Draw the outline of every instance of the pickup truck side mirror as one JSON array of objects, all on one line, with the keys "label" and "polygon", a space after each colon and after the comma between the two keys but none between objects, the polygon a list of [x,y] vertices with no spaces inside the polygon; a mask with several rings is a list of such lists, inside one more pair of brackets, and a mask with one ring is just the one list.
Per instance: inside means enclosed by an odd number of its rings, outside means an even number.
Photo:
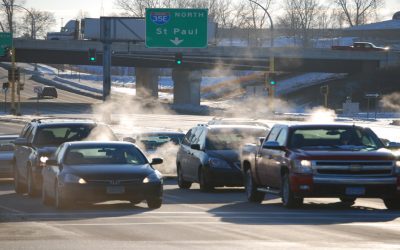
[{"label": "pickup truck side mirror", "polygon": [[200,145],[201,144],[191,144],[191,149],[197,150],[201,150]]},{"label": "pickup truck side mirror", "polygon": [[263,148],[267,149],[282,150],[286,148],[287,147],[279,145],[279,143],[275,141],[266,141],[268,142],[264,142],[263,147]]},{"label": "pickup truck side mirror", "polygon": [[20,137],[20,138],[15,139],[14,144],[18,146],[29,146],[30,142],[29,144],[27,138]]}]

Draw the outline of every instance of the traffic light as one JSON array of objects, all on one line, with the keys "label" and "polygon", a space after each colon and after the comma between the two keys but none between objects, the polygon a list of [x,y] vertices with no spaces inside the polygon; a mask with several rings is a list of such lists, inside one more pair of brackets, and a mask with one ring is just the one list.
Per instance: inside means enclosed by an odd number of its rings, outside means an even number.
[{"label": "traffic light", "polygon": [[91,62],[96,62],[97,58],[96,57],[96,49],[89,49],[88,54],[88,60]]},{"label": "traffic light", "polygon": [[183,57],[182,53],[179,52],[175,54],[175,65],[182,65],[183,61]]},{"label": "traffic light", "polygon": [[[20,67],[16,68],[15,68],[13,73],[13,71],[10,67],[10,69],[8,69],[8,80],[11,81],[19,81],[20,79],[20,68],[18,68]],[[14,76],[13,74],[14,72]]]},{"label": "traffic light", "polygon": [[5,47],[1,48],[0,46],[1,50],[0,53],[0,57],[2,57],[9,58],[11,55],[11,51],[9,47]]},{"label": "traffic light", "polygon": [[269,73],[268,78],[269,84],[273,86],[276,85],[277,81],[276,83],[275,75],[276,77],[275,73]]}]

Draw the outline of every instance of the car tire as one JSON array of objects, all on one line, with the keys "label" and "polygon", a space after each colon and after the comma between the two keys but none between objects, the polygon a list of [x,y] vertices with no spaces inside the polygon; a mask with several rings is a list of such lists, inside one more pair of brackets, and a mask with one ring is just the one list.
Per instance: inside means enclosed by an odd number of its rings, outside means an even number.
[{"label": "car tire", "polygon": [[282,194],[282,202],[284,207],[289,208],[296,208],[300,207],[303,203],[303,198],[300,198],[296,197],[291,189],[291,187],[289,175],[288,173],[285,173],[282,179],[282,186],[281,190]]},{"label": "car tire", "polygon": [[17,169],[16,168],[15,166],[14,168],[14,188],[16,193],[18,194],[22,194],[26,192],[26,187],[25,185],[21,183],[20,178],[20,176]]},{"label": "car tire", "polygon": [[67,200],[63,197],[62,196],[58,183],[56,183],[55,190],[55,199],[54,203],[56,208],[59,209],[65,209],[69,207],[71,205],[69,204],[68,204]]},{"label": "car tire", "polygon": [[32,168],[28,166],[27,183],[27,191],[29,196],[34,197],[38,196],[38,192],[35,188],[35,184],[32,172]]},{"label": "car tire", "polygon": [[198,174],[200,190],[202,192],[208,192],[212,191],[214,187],[210,184],[206,177],[206,176],[205,172],[204,167],[201,167]]},{"label": "car tire", "polygon": [[162,199],[158,197],[157,198],[153,198],[145,200],[147,201],[148,208],[152,209],[156,209],[160,208],[162,204]]},{"label": "car tire", "polygon": [[43,184],[42,189],[42,204],[43,204],[47,206],[48,206],[52,204],[52,200],[51,199],[48,195],[44,186]]},{"label": "car tire", "polygon": [[387,209],[392,210],[399,210],[400,208],[400,196],[399,198],[395,197],[397,198],[384,198],[383,201]]},{"label": "car tire", "polygon": [[180,165],[178,165],[177,169],[177,173],[178,185],[180,189],[189,189],[191,187],[192,183],[193,182],[189,182],[184,180]]},{"label": "car tire", "polygon": [[260,203],[264,200],[265,194],[264,192],[261,192],[257,190],[257,187],[254,182],[251,171],[249,168],[245,173],[245,190],[247,198],[247,199],[249,202]]}]

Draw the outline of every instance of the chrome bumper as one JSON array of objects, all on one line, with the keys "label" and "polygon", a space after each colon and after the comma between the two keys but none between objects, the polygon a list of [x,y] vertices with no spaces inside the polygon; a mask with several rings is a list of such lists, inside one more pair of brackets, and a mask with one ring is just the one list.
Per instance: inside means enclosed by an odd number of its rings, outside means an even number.
[{"label": "chrome bumper", "polygon": [[380,178],[372,177],[365,177],[361,178],[349,177],[334,177],[330,176],[328,177],[324,177],[314,176],[312,181],[316,184],[334,184],[343,185],[341,184],[350,185],[396,185],[397,183],[397,177],[378,177]]}]

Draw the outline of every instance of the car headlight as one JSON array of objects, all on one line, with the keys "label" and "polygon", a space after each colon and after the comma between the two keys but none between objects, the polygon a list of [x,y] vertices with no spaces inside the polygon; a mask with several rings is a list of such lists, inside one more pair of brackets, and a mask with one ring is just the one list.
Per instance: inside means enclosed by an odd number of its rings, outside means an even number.
[{"label": "car headlight", "polygon": [[154,171],[154,172],[143,179],[143,183],[150,183],[161,182],[162,184],[163,180],[163,177],[161,173],[157,170]]},{"label": "car headlight", "polygon": [[86,184],[86,181],[82,178],[78,176],[71,174],[66,174],[63,179],[65,183],[73,183],[82,184]]},{"label": "car headlight", "polygon": [[42,167],[46,166],[46,162],[49,158],[46,156],[40,156],[39,161],[39,166]]},{"label": "car headlight", "polygon": [[396,174],[400,174],[400,161],[395,161],[394,166],[395,164],[395,170]]},{"label": "car headlight", "polygon": [[229,164],[224,160],[218,158],[210,157],[208,162],[210,166],[210,167],[215,168],[229,168],[229,169],[231,168]]},{"label": "car headlight", "polygon": [[294,172],[296,173],[307,174],[311,174],[312,172],[312,162],[308,160],[296,160],[294,164]]}]

